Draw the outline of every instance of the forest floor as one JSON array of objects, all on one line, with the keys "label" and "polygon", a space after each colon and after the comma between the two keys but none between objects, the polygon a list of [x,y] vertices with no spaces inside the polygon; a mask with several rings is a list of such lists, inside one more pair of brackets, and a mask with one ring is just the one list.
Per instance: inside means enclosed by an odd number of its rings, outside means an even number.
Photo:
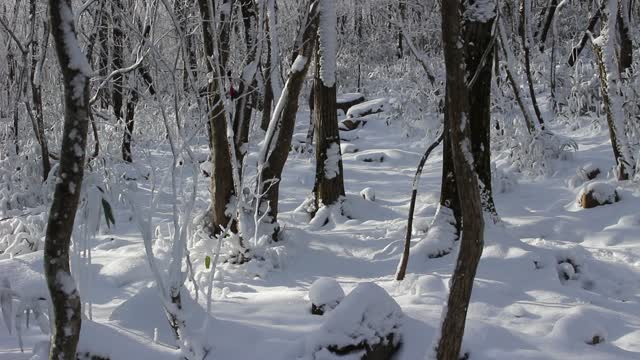
[{"label": "forest floor", "polygon": [[[588,124],[573,131],[558,124],[553,131],[573,138],[580,147],[569,159],[553,161],[554,169],[549,176],[533,179],[518,175],[511,186],[495,185],[495,201],[501,221],[494,225],[487,220],[485,247],[473,290],[463,348],[474,359],[640,359],[640,189],[637,184],[620,184],[607,177],[607,170],[614,165],[606,130],[596,130]],[[403,344],[397,360],[423,359],[436,335],[457,252],[433,260],[420,252],[411,256],[407,278],[399,283],[393,278],[402,250],[412,179],[426,140],[404,137],[401,125],[380,118],[347,135],[358,152],[343,154],[347,207],[351,218],[336,218],[323,227],[314,227],[295,210],[304,200],[314,184],[314,162],[310,155],[291,153],[280,189],[280,220],[284,227],[284,240],[275,269],[263,269],[256,265],[223,265],[224,276],[216,284],[209,337],[215,359],[234,360],[295,360],[302,339],[322,323],[323,317],[311,315],[308,294],[310,284],[321,276],[335,278],[348,294],[359,282],[374,282],[382,287],[399,303],[406,315],[403,327]],[[116,207],[116,226],[98,236],[93,249],[90,288],[84,292],[92,301],[93,322],[84,321],[81,344],[114,359],[177,359],[177,354],[169,348],[172,337],[146,261],[142,240],[125,204]],[[417,203],[413,242],[418,244],[436,211],[440,187],[442,152],[440,147],[426,163]],[[577,206],[576,170],[589,162],[603,170],[598,179],[617,185],[621,202],[586,210]],[[29,359],[33,345],[47,338],[34,325],[25,331],[25,354],[20,353],[16,338],[0,325],[0,360]],[[16,268],[18,263],[36,270],[41,269],[41,251],[9,260],[0,260],[0,277],[5,269]],[[169,188],[161,189],[157,219],[166,230],[171,219]],[[168,149],[155,150],[151,154],[160,174],[167,172],[172,160]],[[208,179],[200,176],[197,208],[205,208],[208,196]],[[141,203],[149,203],[149,181],[140,179],[137,196]],[[187,300],[194,324],[206,317],[203,308]],[[308,122],[308,112],[300,112],[296,136],[304,136]],[[367,186],[375,190],[375,201],[364,200],[359,194]],[[570,260],[575,273],[567,281],[560,272]],[[586,344],[596,335],[605,341],[596,345]],[[195,150],[204,154],[207,148],[204,144]],[[152,342],[156,328],[157,343]]]}]

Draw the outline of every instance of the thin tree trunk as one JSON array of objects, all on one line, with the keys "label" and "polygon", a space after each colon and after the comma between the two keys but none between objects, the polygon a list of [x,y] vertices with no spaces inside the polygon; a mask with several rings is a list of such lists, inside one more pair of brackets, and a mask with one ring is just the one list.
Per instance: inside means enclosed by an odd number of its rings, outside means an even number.
[{"label": "thin tree trunk", "polygon": [[529,29],[528,18],[530,11],[526,5],[529,4],[528,0],[520,0],[520,29],[519,31],[523,46],[524,59],[525,71],[529,92],[536,117],[542,130],[545,128],[545,123],[540,109],[538,105],[537,98],[535,93],[531,69],[531,58]]},{"label": "thin tree trunk", "polygon": [[69,259],[70,238],[73,231],[75,217],[83,181],[87,135],[89,120],[89,78],[91,69],[78,44],[72,13],[71,0],[49,0],[50,22],[58,59],[64,80],[65,117],[60,156],[59,175],[49,213],[44,252],[44,270],[53,306],[54,325],[52,326],[51,343],[49,358],[71,360],[76,358],[76,349],[79,338],[81,325],[81,301],[73,278],[70,272]]},{"label": "thin tree trunk", "polygon": [[444,133],[442,133],[427,149],[419,162],[412,184],[412,191],[406,231],[405,236],[405,240],[403,254],[396,273],[396,280],[400,281],[404,279],[407,269],[410,252],[410,248],[413,225],[413,220],[418,189],[419,180],[424,166],[430,154],[442,141],[444,137]]},{"label": "thin tree trunk", "polygon": [[264,165],[258,169],[259,173],[258,189],[257,193],[262,195],[261,202],[259,206],[260,216],[267,212],[264,222],[273,224],[272,238],[276,240],[279,229],[277,224],[279,187],[283,169],[289,154],[299,102],[299,96],[312,59],[316,42],[316,35],[318,24],[318,0],[312,0],[304,5],[307,12],[305,25],[301,29],[302,33],[298,35],[301,47],[296,55],[281,96],[277,103],[268,128],[264,148],[260,155],[259,164],[262,160]]},{"label": "thin tree trunk", "polygon": [[[113,0],[111,4],[112,6],[113,30],[112,28],[113,44],[112,50],[113,58],[113,65],[115,69],[120,69],[123,67],[124,37],[123,26],[124,6],[122,2],[124,0]],[[119,122],[122,117],[123,97],[123,86],[124,78],[123,74],[119,73],[113,77],[113,91],[112,95],[113,109],[116,120]]]},{"label": "thin tree trunk", "polygon": [[601,0],[601,5],[592,16],[589,21],[587,28],[580,41],[579,44],[572,48],[570,56],[568,59],[569,66],[573,66],[576,62],[578,57],[590,38],[596,27],[609,0]]},{"label": "thin tree trunk", "polygon": [[[615,46],[616,40],[614,31],[608,31],[603,43],[593,43],[593,47],[599,71],[599,75],[604,108],[606,113],[612,147],[617,167],[617,176],[618,180],[628,180],[634,176],[635,172],[635,161],[629,145],[627,136],[624,131],[626,121],[621,97],[619,91],[619,85],[618,68],[615,64]],[[614,7],[616,0],[605,0],[609,2],[609,12],[608,20],[605,26],[612,30],[616,17],[613,16]]]},{"label": "thin tree trunk", "polygon": [[[221,25],[222,29],[220,34],[213,34],[214,9],[209,8],[209,0],[198,0],[202,23],[205,61],[207,66],[207,70],[211,73],[214,80],[209,82],[208,87],[208,98],[207,98],[210,128],[212,173],[211,178],[211,192],[212,200],[211,205],[212,217],[211,232],[216,235],[221,232],[221,227],[225,227],[233,217],[233,213],[228,211],[228,207],[232,206],[232,200],[235,194],[229,143],[226,136],[227,130],[226,112],[221,94],[225,91],[219,88],[219,82],[214,79],[224,75],[220,72],[225,69],[228,56],[228,20]],[[214,36],[219,36],[220,41],[219,46],[220,63],[216,62],[213,58],[215,52],[214,45]],[[237,226],[235,222],[231,227],[231,232],[237,232]]]},{"label": "thin tree trunk", "polygon": [[[109,18],[109,13],[105,4],[108,0],[101,0],[101,7],[99,24],[98,37],[99,49],[98,70],[99,76],[103,79],[107,77],[110,69],[109,64],[109,25],[111,22]],[[109,105],[110,91],[108,88],[103,90],[102,94],[100,96],[100,104],[102,109],[107,109]]]},{"label": "thin tree trunk", "polygon": [[34,118],[36,126],[36,135],[41,151],[43,170],[43,181],[47,180],[51,167],[48,148],[48,143],[44,131],[44,124],[41,83],[42,65],[45,60],[49,37],[49,30],[46,20],[44,26],[42,41],[38,50],[37,31],[36,0],[30,0],[31,31],[34,37],[34,41],[30,44],[31,48],[31,69],[30,78],[33,107],[35,111]]},{"label": "thin tree trunk", "polygon": [[238,90],[239,96],[236,101],[236,108],[233,121],[234,127],[235,145],[239,170],[242,171],[244,157],[247,151],[250,123],[252,115],[253,100],[256,98],[255,94],[256,86],[255,77],[258,68],[258,64],[261,54],[258,54],[258,22],[256,10],[253,0],[241,0],[241,13],[244,27],[246,56],[244,63],[241,79]]}]

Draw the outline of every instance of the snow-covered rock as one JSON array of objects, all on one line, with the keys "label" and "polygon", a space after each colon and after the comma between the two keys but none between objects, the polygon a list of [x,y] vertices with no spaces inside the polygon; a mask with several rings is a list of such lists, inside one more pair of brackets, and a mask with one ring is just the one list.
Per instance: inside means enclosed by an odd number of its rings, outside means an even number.
[{"label": "snow-covered rock", "polygon": [[347,113],[349,109],[353,106],[365,102],[365,96],[361,93],[346,93],[337,96],[336,103],[337,110],[341,110],[345,113]]},{"label": "snow-covered rock", "polygon": [[359,151],[358,147],[355,144],[351,143],[346,143],[342,142],[340,145],[342,154],[355,153]]},{"label": "snow-covered rock", "polygon": [[371,201],[375,201],[376,197],[376,194],[374,189],[370,187],[367,187],[360,191],[360,196],[364,199]]},{"label": "snow-covered rock", "polygon": [[610,184],[602,182],[592,182],[583,188],[579,195],[577,200],[581,207],[586,209],[607,204],[612,204],[619,201],[620,199],[615,187]]},{"label": "snow-covered rock", "polygon": [[313,315],[322,315],[326,312],[334,309],[345,296],[344,291],[337,281],[331,278],[322,277],[313,282],[309,290],[309,298],[312,304],[311,311]]},{"label": "snow-covered rock", "polygon": [[325,321],[320,328],[310,333],[300,345],[296,359],[301,360],[323,359],[327,360],[360,359],[389,359],[398,348],[402,339],[401,331],[404,315],[400,307],[396,302],[384,289],[373,283],[361,283],[332,311],[327,315]]},{"label": "snow-covered rock", "polygon": [[350,108],[347,113],[347,118],[357,118],[372,114],[374,114],[388,111],[390,108],[389,100],[386,98],[380,98],[361,103]]}]

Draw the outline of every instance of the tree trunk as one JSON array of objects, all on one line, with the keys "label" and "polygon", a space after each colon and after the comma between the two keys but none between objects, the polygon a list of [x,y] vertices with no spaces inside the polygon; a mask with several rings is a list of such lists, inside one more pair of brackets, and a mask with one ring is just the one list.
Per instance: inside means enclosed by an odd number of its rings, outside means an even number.
[{"label": "tree trunk", "polygon": [[[609,30],[604,41],[593,42],[593,46],[597,65],[598,65],[603,103],[607,119],[612,147],[617,167],[617,176],[618,180],[628,180],[633,177],[635,170],[635,161],[629,145],[627,136],[624,131],[626,121],[621,96],[619,92],[619,85],[618,68],[615,64],[616,44],[615,33]],[[610,13],[606,25],[611,30],[612,25],[611,23],[615,18],[611,12],[616,10],[612,3],[617,0],[608,0]]]},{"label": "tree trunk", "polygon": [[44,62],[48,45],[49,33],[47,22],[44,22],[44,27],[42,41],[40,45],[40,49],[38,49],[37,32],[37,15],[36,10],[37,0],[30,0],[31,31],[34,37],[34,41],[30,44],[31,48],[31,70],[30,77],[33,108],[35,112],[36,136],[41,149],[42,162],[43,168],[43,181],[47,180],[51,167],[48,148],[48,143],[44,131],[44,124],[41,81],[42,71],[41,67]]},{"label": "tree trunk", "polygon": [[88,125],[89,121],[89,79],[91,69],[78,44],[72,13],[71,0],[49,0],[50,22],[58,59],[63,74],[65,106],[64,126],[60,156],[59,175],[49,213],[44,252],[44,270],[53,306],[54,325],[52,326],[51,343],[49,358],[70,360],[75,359],[81,324],[81,301],[73,278],[70,272],[69,259],[70,238],[72,233],[83,180]]},{"label": "tree trunk", "polygon": [[[462,18],[463,9],[460,1],[444,1],[442,5],[442,31],[447,81],[446,105],[451,135],[451,143],[456,179],[456,183],[460,198],[464,200],[461,204],[463,226],[460,250],[454,273],[451,279],[451,287],[436,351],[437,360],[458,360],[465,326],[467,309],[469,305],[474,278],[483,248],[484,223],[482,205],[477,173],[466,155],[472,152],[470,147],[472,126],[469,115],[478,109],[470,108],[469,97],[489,97],[490,93],[469,92],[466,79],[473,76],[468,67],[459,66],[465,62],[465,50],[469,45],[462,40],[472,38],[466,31],[481,31],[488,27],[476,25],[490,20],[471,10],[465,12],[465,22]],[[473,35],[482,40],[491,38],[490,26],[489,31]],[[460,47],[461,42],[464,46]]]},{"label": "tree trunk", "polygon": [[530,10],[526,6],[529,2],[526,0],[521,0],[520,3],[519,13],[520,19],[520,27],[519,31],[523,46],[523,50],[525,70],[529,92],[536,117],[542,130],[545,128],[545,122],[538,104],[535,92],[534,87],[531,69],[530,38],[530,32],[528,18],[530,14]]},{"label": "tree trunk", "polygon": [[130,98],[129,98],[126,106],[125,121],[125,125],[126,127],[124,131],[122,147],[122,152],[123,160],[127,162],[132,162],[131,142],[134,129],[135,111],[139,96],[137,90],[133,88],[130,93]]},{"label": "tree trunk", "polygon": [[[234,215],[228,209],[235,194],[229,143],[226,138],[227,128],[227,116],[221,93],[225,90],[219,88],[219,81],[211,80],[208,85],[208,95],[207,99],[210,129],[212,170],[211,179],[211,194],[212,198],[211,207],[213,219],[211,225],[212,234],[219,234],[224,227],[230,222]],[[228,21],[222,25],[223,30],[219,37],[220,43],[219,59],[213,59],[215,51],[214,46],[214,36],[218,36],[214,32],[211,15],[215,14],[214,9],[210,9],[208,0],[198,0],[202,22],[202,26],[205,60],[208,72],[212,74],[213,80],[223,75],[221,71],[225,68],[228,57],[228,34],[224,34],[228,28]],[[231,227],[231,231],[237,232],[237,227],[234,223]]]},{"label": "tree trunk", "polygon": [[443,139],[443,165],[439,206],[448,208],[452,211],[455,220],[455,224],[451,224],[456,227],[456,231],[459,235],[462,225],[460,202],[456,182],[455,170],[453,164],[453,157],[451,143],[451,131],[448,119],[449,118],[446,100],[446,88],[445,91],[445,99]]},{"label": "tree trunk", "polygon": [[491,120],[491,93],[493,48],[495,40],[491,34],[494,22],[494,17],[484,22],[477,21],[473,22],[468,20],[465,24],[464,34],[466,47],[465,61],[468,74],[467,82],[472,84],[469,90],[471,94],[482,94],[482,96],[470,96],[469,105],[472,110],[468,115],[471,134],[471,148],[473,156],[475,170],[478,174],[483,210],[492,215],[494,219],[498,218],[492,192],[491,161],[491,144],[490,140]]},{"label": "tree trunk", "polygon": [[314,98],[314,106],[313,119],[315,127],[316,139],[315,155],[316,161],[316,173],[314,189],[316,210],[323,206],[329,206],[335,204],[345,195],[339,131],[337,118],[336,105],[335,53],[331,52],[329,43],[336,41],[335,36],[335,24],[330,23],[335,16],[335,9],[330,0],[320,0],[320,14],[319,21],[320,35],[315,57]]},{"label": "tree trunk", "polygon": [[[262,216],[266,210],[267,214],[264,222],[273,224],[272,238],[276,240],[279,227],[277,223],[279,187],[283,169],[289,154],[298,107],[300,93],[311,62],[316,42],[316,35],[318,24],[318,0],[312,0],[304,5],[308,12],[306,16],[306,23],[301,29],[302,33],[298,36],[301,40],[302,47],[298,52],[293,63],[281,96],[276,106],[268,128],[264,148],[260,155],[264,165],[260,170],[257,193],[263,195],[259,207]],[[266,199],[267,205],[263,205]]]},{"label": "tree trunk", "polygon": [[234,139],[239,170],[242,171],[244,157],[247,151],[250,125],[252,114],[252,107],[254,106],[255,92],[257,85],[255,79],[261,54],[258,54],[258,23],[255,5],[253,0],[241,0],[241,11],[244,28],[246,57],[244,63],[241,79],[238,90],[239,97],[236,100],[236,108],[233,121],[235,139]]},{"label": "tree trunk", "polygon": [[[113,0],[111,4],[112,6],[113,28],[112,30],[113,42],[112,52],[113,56],[113,65],[115,69],[119,69],[123,67],[124,36],[123,27],[124,6],[122,2],[124,0]],[[123,87],[124,75],[119,73],[113,77],[113,91],[112,95],[113,109],[116,121],[120,121],[122,117],[123,97]]]},{"label": "tree trunk", "polygon": [[618,68],[621,75],[623,75],[626,71],[630,69],[633,62],[633,43],[631,29],[629,22],[630,21],[628,9],[629,4],[624,0],[618,0],[617,22],[616,20],[617,29],[620,45]]},{"label": "tree trunk", "polygon": [[261,128],[264,132],[267,130],[271,116],[273,100],[272,76],[273,77],[271,59],[271,45],[270,36],[272,36],[268,25],[268,21],[266,21],[265,28],[265,33],[267,48],[267,53],[263,76],[264,80],[264,95],[261,122]]},{"label": "tree trunk", "polygon": [[[107,77],[110,69],[109,64],[109,25],[111,22],[109,18],[109,13],[105,4],[107,0],[101,0],[101,5],[102,11],[100,11],[100,17],[98,35],[98,40],[100,51],[99,50],[98,69],[99,76],[103,79]],[[100,97],[100,104],[102,109],[107,109],[109,104],[110,90],[107,88],[102,90]]]}]

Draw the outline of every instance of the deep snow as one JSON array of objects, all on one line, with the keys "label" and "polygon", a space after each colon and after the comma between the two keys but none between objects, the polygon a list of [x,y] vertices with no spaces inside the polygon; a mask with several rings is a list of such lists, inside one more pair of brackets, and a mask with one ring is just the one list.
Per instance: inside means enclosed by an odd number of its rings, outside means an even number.
[{"label": "deep snow", "polygon": [[[640,190],[637,184],[620,184],[606,177],[614,162],[606,130],[594,130],[585,119],[583,127],[570,131],[557,124],[553,130],[576,140],[580,149],[568,160],[556,161],[553,175],[533,180],[516,174],[517,182],[495,192],[495,202],[502,221],[494,226],[487,220],[486,244],[473,291],[463,347],[475,359],[640,359],[640,214]],[[260,270],[258,265],[224,265],[216,286],[208,341],[213,344],[213,359],[288,359],[303,339],[321,328],[325,317],[310,315],[309,286],[320,277],[336,278],[347,295],[361,282],[373,282],[387,291],[404,311],[400,360],[424,359],[436,333],[457,251],[440,258],[427,258],[425,249],[412,252],[406,280],[396,283],[394,273],[401,254],[413,174],[420,155],[432,139],[404,138],[400,122],[369,121],[363,128],[343,134],[353,146],[343,156],[347,201],[344,212],[351,218],[336,216],[324,227],[311,226],[306,217],[295,211],[311,190],[314,182],[313,159],[307,154],[291,153],[280,189],[280,215],[285,237],[278,267]],[[92,256],[90,297],[93,303],[93,322],[84,321],[80,350],[90,349],[115,359],[178,359],[178,354],[171,349],[172,337],[144,255],[143,242],[126,206],[119,204],[115,227],[97,236]],[[441,147],[430,158],[424,169],[417,203],[413,244],[425,238],[425,231],[436,212],[441,174]],[[576,184],[576,170],[589,162],[604,171],[596,180],[617,186],[621,202],[584,211],[575,200],[583,184]],[[0,277],[9,275],[13,287],[31,295],[47,288],[38,282],[40,252],[0,261]],[[17,339],[8,333],[0,323],[0,360],[28,359],[33,345],[47,338],[34,325],[25,331],[25,354],[19,353]],[[200,304],[187,300],[192,330],[196,332],[205,316],[203,295]],[[155,164],[165,173],[172,159],[166,146],[150,153]],[[158,219],[167,224],[171,218],[168,188],[160,196]],[[143,204],[148,204],[150,182],[139,176],[135,197]],[[208,180],[200,176],[198,207],[201,211],[207,204]],[[300,112],[295,136],[304,136],[308,122],[308,112]],[[154,249],[160,259],[167,255],[160,240]],[[375,199],[359,196],[366,187],[375,192]],[[496,157],[500,170],[510,167],[502,157]],[[595,345],[588,344],[596,335],[605,341]],[[207,145],[196,147],[197,152],[204,153]],[[567,280],[563,271],[574,270]]]}]

